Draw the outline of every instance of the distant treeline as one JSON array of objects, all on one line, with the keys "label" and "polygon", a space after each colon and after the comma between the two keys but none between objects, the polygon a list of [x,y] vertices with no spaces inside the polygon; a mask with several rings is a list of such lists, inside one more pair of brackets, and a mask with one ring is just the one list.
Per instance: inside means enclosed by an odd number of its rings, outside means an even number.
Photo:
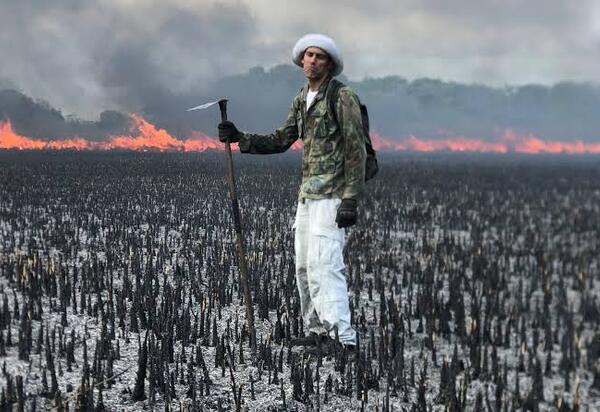
[{"label": "distant treeline", "polygon": [[[562,82],[551,86],[535,85],[509,86],[498,88],[476,84],[464,84],[424,78],[410,81],[398,76],[368,78],[353,83],[341,75],[341,80],[353,87],[369,108],[372,124],[372,129],[389,138],[403,138],[411,135],[433,139],[459,136],[487,139],[495,139],[508,129],[520,134],[532,134],[544,139],[568,141],[578,140],[597,141],[600,135],[600,84]],[[267,70],[260,67],[252,68],[246,73],[221,79],[213,84],[203,85],[181,95],[159,88],[148,92],[142,100],[143,106],[130,109],[180,138],[185,138],[191,130],[199,130],[213,136],[219,117],[215,110],[200,112],[185,112],[186,108],[222,97],[230,99],[229,117],[242,129],[259,132],[270,132],[284,121],[292,99],[304,82],[301,71],[294,66],[280,65]],[[70,137],[76,135],[97,140],[112,134],[127,132],[127,116],[116,111],[104,111],[97,121],[87,121],[66,117],[49,103],[37,101],[15,90],[2,90],[0,94],[0,117],[11,119],[16,130],[29,136],[44,138]]]}]

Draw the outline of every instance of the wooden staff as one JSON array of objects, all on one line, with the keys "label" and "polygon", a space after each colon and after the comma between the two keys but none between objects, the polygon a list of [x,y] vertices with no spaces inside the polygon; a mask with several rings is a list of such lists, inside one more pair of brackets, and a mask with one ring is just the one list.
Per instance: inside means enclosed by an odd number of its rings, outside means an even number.
[{"label": "wooden staff", "polygon": [[[232,204],[233,218],[236,235],[236,247],[238,256],[241,279],[245,303],[247,325],[250,337],[250,344],[252,352],[255,353],[256,349],[256,335],[254,325],[254,316],[252,300],[249,284],[244,240],[240,216],[239,205],[237,197],[232,157],[230,141],[225,142],[225,150],[227,165],[227,173],[229,189]],[[221,114],[221,121],[227,121],[227,99],[222,99],[218,101]]]}]

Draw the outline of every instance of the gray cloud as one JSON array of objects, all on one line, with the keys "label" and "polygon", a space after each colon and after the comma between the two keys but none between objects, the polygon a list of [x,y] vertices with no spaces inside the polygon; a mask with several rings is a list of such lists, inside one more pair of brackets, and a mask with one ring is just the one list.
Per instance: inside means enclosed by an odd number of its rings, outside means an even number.
[{"label": "gray cloud", "polygon": [[0,75],[9,79],[30,95],[51,100],[68,112],[91,117],[108,108],[135,111],[149,99],[173,91],[177,92],[194,87],[199,88],[218,77],[247,69],[253,51],[249,44],[253,22],[246,8],[224,4],[190,5],[185,2],[163,4],[154,2],[95,1],[91,2],[58,1],[40,2],[25,1],[0,5],[0,48],[3,58]]}]

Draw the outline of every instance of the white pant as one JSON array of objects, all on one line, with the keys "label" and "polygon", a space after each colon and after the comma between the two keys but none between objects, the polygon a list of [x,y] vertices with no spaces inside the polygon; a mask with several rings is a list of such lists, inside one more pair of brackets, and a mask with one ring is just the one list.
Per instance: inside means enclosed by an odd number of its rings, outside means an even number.
[{"label": "white pant", "polygon": [[315,200],[307,199],[298,203],[294,226],[295,236],[296,280],[300,298],[301,309],[304,323],[308,331],[320,334],[327,333],[332,337],[336,336],[333,328],[337,328],[339,340],[345,344],[356,344],[356,333],[351,325],[345,267],[343,259],[343,251],[345,244],[345,230],[338,228],[335,219],[338,207],[342,199],[323,199]]}]

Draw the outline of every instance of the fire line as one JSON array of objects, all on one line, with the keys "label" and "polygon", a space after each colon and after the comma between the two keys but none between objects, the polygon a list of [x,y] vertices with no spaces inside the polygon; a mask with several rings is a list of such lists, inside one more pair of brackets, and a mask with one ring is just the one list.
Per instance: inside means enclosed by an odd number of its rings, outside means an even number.
[{"label": "fire line", "polygon": [[[193,130],[185,140],[178,139],[163,129],[158,128],[138,114],[131,114],[130,135],[109,136],[106,140],[98,142],[79,137],[52,140],[36,139],[20,135],[14,131],[10,120],[0,121],[0,149],[39,150],[45,149],[56,150],[111,150],[197,152],[209,150],[223,150],[223,145],[215,138]],[[507,129],[500,137],[493,141],[459,136],[440,139],[427,139],[411,136],[401,139],[393,139],[381,136],[378,132],[371,133],[374,149],[381,151],[435,152],[439,151],[452,152],[541,154],[600,154],[600,142],[567,141],[545,140],[531,134],[521,135]],[[303,144],[299,140],[291,147],[295,150],[300,150]]]}]

